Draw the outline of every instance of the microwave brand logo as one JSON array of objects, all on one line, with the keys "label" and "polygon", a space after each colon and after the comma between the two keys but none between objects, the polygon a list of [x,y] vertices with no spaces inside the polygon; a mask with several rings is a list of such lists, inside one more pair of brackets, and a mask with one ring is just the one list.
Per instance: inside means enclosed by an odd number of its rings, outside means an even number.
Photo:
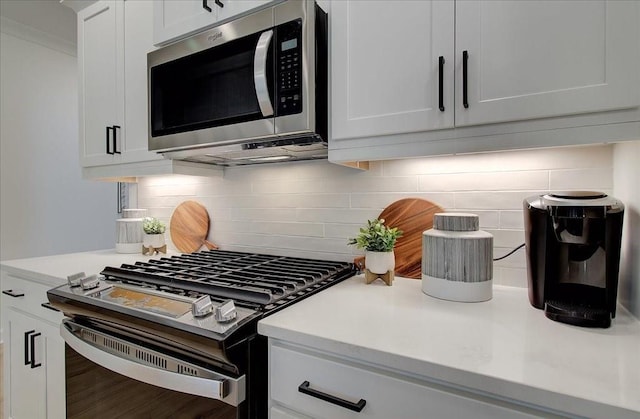
[{"label": "microwave brand logo", "polygon": [[221,37],[222,37],[222,33],[220,32],[215,32],[207,37],[208,41],[211,43],[212,43]]}]

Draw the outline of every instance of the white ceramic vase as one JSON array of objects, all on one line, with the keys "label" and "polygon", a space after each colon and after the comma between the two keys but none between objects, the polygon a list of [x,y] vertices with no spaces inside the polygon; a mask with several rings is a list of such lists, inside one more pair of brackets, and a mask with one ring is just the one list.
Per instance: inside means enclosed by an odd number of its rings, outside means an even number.
[{"label": "white ceramic vase", "polygon": [[152,247],[155,249],[159,248],[165,245],[165,237],[163,233],[159,234],[151,234],[143,233],[143,246],[147,248]]},{"label": "white ceramic vase", "polygon": [[368,270],[372,273],[377,274],[384,274],[390,271],[394,272],[395,264],[395,255],[393,251],[386,252],[366,251],[365,258],[365,265]]}]

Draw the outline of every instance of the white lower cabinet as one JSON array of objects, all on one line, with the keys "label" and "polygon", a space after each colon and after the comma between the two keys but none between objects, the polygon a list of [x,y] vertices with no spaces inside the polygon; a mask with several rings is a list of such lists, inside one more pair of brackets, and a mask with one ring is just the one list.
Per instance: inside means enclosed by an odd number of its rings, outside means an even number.
[{"label": "white lower cabinet", "polygon": [[482,395],[408,376],[404,373],[380,369],[328,354],[315,351],[270,339],[269,350],[270,384],[270,418],[297,418],[304,417],[337,419],[346,418],[394,418],[398,419],[431,418],[471,418],[482,419],[552,417],[548,412],[539,411]]},{"label": "white lower cabinet", "polygon": [[2,272],[2,322],[4,345],[4,363],[3,368],[4,390],[4,410],[3,417],[15,419],[37,419],[41,418],[56,419],[65,418],[65,367],[64,342],[59,333],[59,325],[63,314],[48,309],[40,304],[47,302],[46,291],[50,286],[32,282],[27,279],[15,277]]}]

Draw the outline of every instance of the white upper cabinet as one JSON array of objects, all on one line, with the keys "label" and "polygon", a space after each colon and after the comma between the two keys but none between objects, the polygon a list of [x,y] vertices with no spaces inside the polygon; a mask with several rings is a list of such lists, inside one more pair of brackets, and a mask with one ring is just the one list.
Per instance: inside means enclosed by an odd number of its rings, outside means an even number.
[{"label": "white upper cabinet", "polygon": [[[454,3],[438,1],[399,1],[389,2],[365,1],[332,1],[332,29],[331,40],[332,62],[332,128],[333,138],[344,138],[413,132],[452,127],[454,123],[453,67],[454,33]],[[441,56],[443,61],[441,72],[440,66]],[[442,81],[442,94],[439,88]]]},{"label": "white upper cabinet", "polygon": [[79,72],[80,158],[84,178],[115,178],[174,173],[209,175],[219,171],[210,166],[168,160],[158,153],[148,151],[148,104],[147,81],[147,54],[153,50],[153,6],[156,2],[132,0],[108,0],[95,3],[78,12],[78,52]]},{"label": "white upper cabinet", "polygon": [[[552,145],[559,137],[564,145],[600,141],[604,138],[588,138],[582,133],[560,133],[558,129],[590,125],[619,129],[607,139],[627,139],[634,128],[620,124],[639,121],[640,87],[640,2],[634,1],[412,1],[383,2],[351,0],[332,2],[331,25],[332,62],[331,66],[332,124],[329,158],[333,161],[389,158]],[[536,138],[515,133],[556,130]],[[398,144],[412,144],[399,149]]]},{"label": "white upper cabinet", "polygon": [[153,2],[154,38],[154,45],[160,45],[168,43],[207,27],[212,26],[239,14],[246,12],[271,2],[270,0],[161,0]]},{"label": "white upper cabinet", "polygon": [[[639,90],[638,45],[639,41],[637,3],[621,1],[473,1],[456,1],[456,106],[455,125],[460,126],[602,111],[637,106],[639,102]],[[468,108],[464,108],[463,95],[465,88],[463,54],[466,50],[468,54],[466,87]]]},{"label": "white upper cabinet", "polygon": [[122,144],[114,144],[124,133],[123,122],[124,110],[122,104],[124,72],[123,60],[120,53],[123,49],[122,5],[115,1],[101,1],[81,11],[78,15],[78,39],[80,136],[81,162],[83,166],[113,164],[116,146]]}]

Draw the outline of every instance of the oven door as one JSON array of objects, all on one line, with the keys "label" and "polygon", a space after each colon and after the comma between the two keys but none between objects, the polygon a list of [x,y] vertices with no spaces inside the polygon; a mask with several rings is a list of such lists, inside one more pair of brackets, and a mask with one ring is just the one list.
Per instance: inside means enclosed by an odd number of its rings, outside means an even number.
[{"label": "oven door", "polygon": [[167,355],[157,348],[149,348],[76,323],[70,320],[64,320],[61,326],[61,334],[65,341],[66,405],[68,418],[152,417],[157,418],[241,418],[245,396],[245,375],[238,378],[226,376],[185,359]]}]

